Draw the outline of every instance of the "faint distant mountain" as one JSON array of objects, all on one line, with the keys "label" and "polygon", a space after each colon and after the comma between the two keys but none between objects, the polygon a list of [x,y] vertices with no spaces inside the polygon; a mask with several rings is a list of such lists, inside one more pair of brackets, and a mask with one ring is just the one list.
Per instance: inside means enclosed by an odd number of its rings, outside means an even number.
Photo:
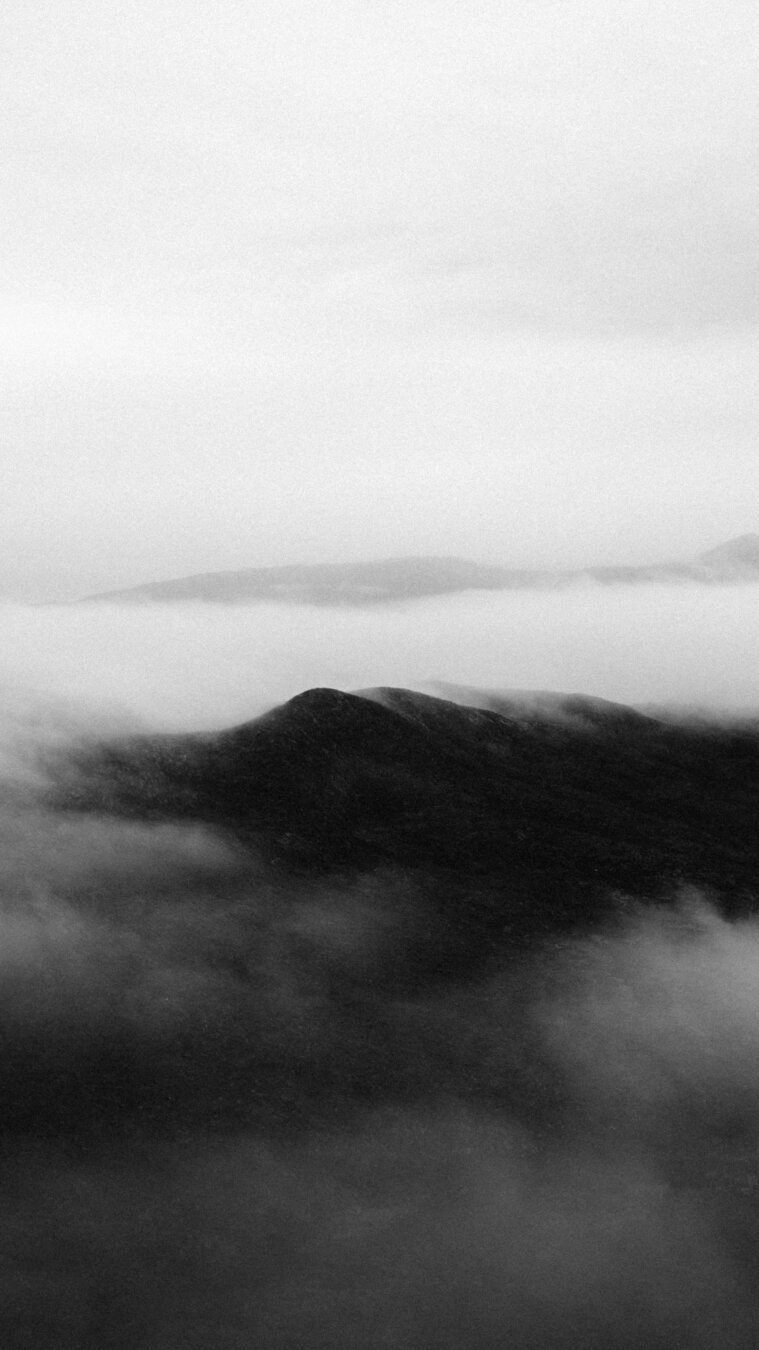
[{"label": "faint distant mountain", "polygon": [[90,601],[112,601],[135,602],[197,600],[225,603],[255,600],[268,600],[315,604],[362,605],[400,599],[410,599],[475,589],[502,589],[510,586],[527,587],[552,583],[564,574],[522,570],[516,571],[455,558],[422,556],[353,563],[321,564],[299,564],[199,574],[86,597]]},{"label": "faint distant mountain", "polygon": [[722,581],[753,579],[759,577],[759,534],[749,533],[735,538],[698,556],[697,563],[717,580]]},{"label": "faint distant mountain", "polygon": [[85,600],[130,603],[193,601],[236,603],[263,600],[316,605],[362,606],[477,590],[516,590],[557,589],[574,584],[593,583],[610,586],[677,583],[728,584],[759,580],[759,534],[745,534],[688,560],[646,565],[612,565],[573,569],[518,569],[482,564],[459,558],[429,556],[397,558],[355,563],[301,564],[204,573],[88,596]]},{"label": "faint distant mountain", "polygon": [[641,566],[609,566],[590,568],[574,573],[574,577],[584,577],[607,584],[655,582],[661,583],[682,582],[697,582],[709,584],[726,584],[734,582],[759,580],[759,534],[747,534],[735,538],[697,556],[693,559]]}]

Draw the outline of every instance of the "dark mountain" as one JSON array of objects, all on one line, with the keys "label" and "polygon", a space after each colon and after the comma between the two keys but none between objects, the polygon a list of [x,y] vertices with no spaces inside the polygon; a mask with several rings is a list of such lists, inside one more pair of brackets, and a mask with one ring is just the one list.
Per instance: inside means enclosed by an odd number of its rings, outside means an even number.
[{"label": "dark mountain", "polygon": [[319,605],[367,605],[475,590],[553,589],[584,582],[610,585],[695,582],[721,584],[759,579],[759,535],[745,535],[689,560],[643,566],[605,566],[576,569],[515,569],[444,557],[414,557],[341,564],[290,565],[205,573],[92,595],[86,600],[134,603],[189,601],[236,603],[264,600]]},{"label": "dark mountain", "polygon": [[[605,1350],[753,1350],[759,1342],[759,1202],[756,1171],[759,1083],[756,988],[759,925],[720,918],[755,911],[759,855],[759,727],[678,722],[583,696],[455,691],[458,702],[384,687],[356,694],[313,688],[255,720],[217,735],[115,737],[56,752],[47,796],[9,794],[1,816],[2,980],[0,984],[0,1167],[5,1241],[0,1343],[20,1350],[326,1348]],[[670,905],[693,882],[713,905]]]},{"label": "dark mountain", "polygon": [[613,896],[653,900],[672,899],[679,888],[690,884],[715,893],[728,913],[751,908],[759,872],[759,737],[754,728],[672,724],[599,699],[545,694],[492,696],[484,709],[395,688],[352,694],[313,688],[250,723],[219,734],[133,738],[87,748],[57,767],[57,800],[70,808],[150,819],[202,821],[257,846],[278,868],[304,876],[354,875],[388,868],[417,879],[452,950],[479,956],[489,943],[502,944],[592,922],[609,911]]}]

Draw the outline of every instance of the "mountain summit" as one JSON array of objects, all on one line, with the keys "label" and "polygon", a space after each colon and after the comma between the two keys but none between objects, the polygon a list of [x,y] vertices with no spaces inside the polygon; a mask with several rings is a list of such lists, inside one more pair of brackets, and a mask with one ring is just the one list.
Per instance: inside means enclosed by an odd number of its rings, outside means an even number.
[{"label": "mountain summit", "polygon": [[707,568],[722,574],[727,578],[735,574],[759,576],[759,533],[748,533],[730,540],[700,555],[698,561]]},{"label": "mountain summit", "polygon": [[437,914],[434,961],[475,959],[495,943],[587,924],[608,912],[614,895],[644,902],[672,898],[682,886],[696,886],[721,900],[728,912],[753,907],[759,854],[755,824],[759,802],[759,739],[754,728],[724,729],[664,721],[606,701],[574,695],[512,693],[481,708],[402,689],[377,689],[353,693],[312,688],[250,722],[217,734],[136,737],[85,748],[55,773],[59,806],[157,821],[189,821],[226,832],[288,872],[313,878],[385,872],[412,877]]}]

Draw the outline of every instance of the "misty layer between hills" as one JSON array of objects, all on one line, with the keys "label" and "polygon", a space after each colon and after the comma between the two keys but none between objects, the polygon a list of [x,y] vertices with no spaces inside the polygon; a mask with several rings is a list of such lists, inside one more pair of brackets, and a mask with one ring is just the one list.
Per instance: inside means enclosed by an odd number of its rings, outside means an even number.
[{"label": "misty layer between hills", "polygon": [[389,689],[353,695],[313,689],[251,723],[212,735],[81,738],[38,724],[37,751],[7,758],[0,811],[0,993],[4,1292],[0,1329],[7,1346],[241,1350],[245,1347],[527,1347],[753,1347],[759,1333],[759,1203],[756,1141],[759,1124],[759,930],[754,916],[758,739],[754,727],[668,722],[594,699],[480,696],[481,708]]}]

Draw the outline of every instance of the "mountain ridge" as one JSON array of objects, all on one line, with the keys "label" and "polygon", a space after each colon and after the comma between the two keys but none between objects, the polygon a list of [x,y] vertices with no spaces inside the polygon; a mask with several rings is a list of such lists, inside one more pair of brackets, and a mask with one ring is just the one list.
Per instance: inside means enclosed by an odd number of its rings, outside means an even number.
[{"label": "mountain ridge", "polygon": [[255,719],[219,733],[131,737],[83,747],[52,767],[56,807],[154,821],[190,821],[232,836],[287,873],[323,878],[388,871],[417,879],[449,955],[435,962],[480,959],[494,945],[546,936],[609,917],[616,895],[644,905],[670,901],[685,886],[718,896],[726,913],[754,911],[759,873],[759,736],[754,728],[687,725],[581,695],[507,695],[498,706],[475,706],[403,689],[384,688],[353,693],[321,687],[305,691]]},{"label": "mountain ridge", "polygon": [[759,534],[744,534],[699,554],[692,559],[644,565],[606,565],[567,569],[545,568],[511,568],[495,564],[484,564],[456,557],[431,555],[395,557],[351,563],[291,564],[207,572],[89,595],[74,603],[117,603],[142,604],[193,601],[226,604],[266,601],[315,605],[363,606],[453,594],[469,591],[554,590],[582,583],[609,586],[655,584],[733,584],[759,580]]}]

